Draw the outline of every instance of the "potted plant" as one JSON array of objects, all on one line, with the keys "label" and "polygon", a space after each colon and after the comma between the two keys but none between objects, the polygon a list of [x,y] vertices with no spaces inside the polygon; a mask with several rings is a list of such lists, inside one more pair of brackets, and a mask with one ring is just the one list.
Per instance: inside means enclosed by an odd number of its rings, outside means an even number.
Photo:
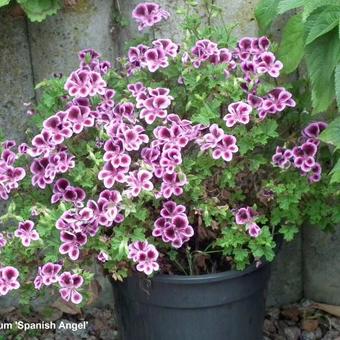
[{"label": "potted plant", "polygon": [[[9,140],[3,141],[0,165],[0,197],[4,200],[11,198],[7,213],[0,218],[4,226],[0,235],[0,295],[15,294],[20,287],[20,303],[27,306],[37,296],[54,293],[67,303],[84,305],[91,298],[88,289],[94,276],[89,268],[93,261],[101,263],[106,273],[113,277],[120,330],[123,339],[237,339],[260,339],[264,310],[264,292],[269,273],[268,263],[274,258],[277,234],[290,241],[306,219],[327,229],[339,217],[332,201],[337,189],[328,185],[328,178],[321,176],[321,161],[326,168],[331,159],[328,149],[320,144],[318,137],[327,124],[300,112],[290,92],[276,82],[283,64],[277,60],[266,37],[233,40],[227,27],[202,27],[193,2],[184,12],[185,40],[179,45],[167,38],[155,39],[147,35],[145,41],[129,48],[127,58],[121,59],[122,67],[114,68],[93,49],[80,51],[80,66],[67,77],[58,76],[37,86],[45,91],[36,110],[30,109],[33,127],[27,132],[33,136],[30,145]],[[168,18],[169,13],[155,3],[140,3],[131,14],[142,30]],[[216,18],[220,10],[212,5],[209,15]]]}]

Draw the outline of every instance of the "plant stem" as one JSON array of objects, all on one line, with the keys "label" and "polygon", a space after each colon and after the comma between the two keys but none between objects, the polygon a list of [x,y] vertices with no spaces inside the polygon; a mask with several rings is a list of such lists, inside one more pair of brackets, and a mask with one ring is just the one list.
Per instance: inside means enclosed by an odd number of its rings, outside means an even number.
[{"label": "plant stem", "polygon": [[197,253],[206,254],[219,253],[223,251],[221,250],[206,251],[201,251],[197,250],[192,253]]},{"label": "plant stem", "polygon": [[173,259],[174,262],[182,272],[186,275],[188,275],[188,274],[182,265],[175,259]]},{"label": "plant stem", "polygon": [[186,252],[188,262],[189,270],[189,274],[191,275],[195,274],[193,273],[192,258],[192,254],[190,253],[190,249],[191,248],[187,247]]}]

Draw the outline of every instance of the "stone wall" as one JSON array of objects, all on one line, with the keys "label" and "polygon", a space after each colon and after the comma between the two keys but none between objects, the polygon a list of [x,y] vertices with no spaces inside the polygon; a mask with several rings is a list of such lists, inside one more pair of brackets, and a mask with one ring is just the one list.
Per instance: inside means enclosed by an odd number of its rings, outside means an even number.
[{"label": "stone wall", "polygon": [[[77,65],[77,52],[84,48],[92,47],[101,52],[104,58],[113,60],[125,51],[125,43],[129,38],[138,36],[135,24],[131,22],[124,28],[114,26],[113,18],[118,15],[129,17],[132,9],[139,0],[82,0],[74,7],[62,11],[42,23],[30,23],[23,17],[13,17],[7,8],[0,11],[0,72],[1,76],[0,89],[0,128],[5,131],[7,138],[23,139],[26,118],[23,103],[35,100],[34,86],[55,72],[67,73]],[[268,304],[280,304],[292,302],[300,299],[305,291],[307,297],[316,298],[321,301],[329,302],[337,294],[339,304],[339,274],[333,278],[338,278],[337,283],[325,283],[322,278],[326,274],[332,274],[322,260],[328,261],[336,252],[336,246],[340,245],[339,236],[333,240],[331,236],[323,236],[323,241],[320,247],[314,247],[318,239],[313,233],[305,233],[306,237],[303,243],[301,234],[293,243],[284,244],[272,267],[272,277],[270,282]],[[241,0],[235,1],[215,0],[224,10],[223,18],[227,24],[239,23],[235,31],[238,37],[246,35],[250,36],[258,34],[253,14],[257,0]],[[157,37],[169,36],[178,43],[181,37],[178,20],[175,14],[177,8],[183,4],[183,0],[162,0],[158,2],[165,6],[173,15],[167,24],[162,25],[155,33]],[[110,288],[106,280],[101,279],[104,287],[104,294],[99,302],[103,304],[111,299]],[[334,254],[327,253],[329,241],[333,245]],[[205,19],[203,10],[201,20]],[[309,257],[302,258],[302,253]],[[332,262],[335,269],[337,263]],[[328,255],[321,255],[322,251]]]}]

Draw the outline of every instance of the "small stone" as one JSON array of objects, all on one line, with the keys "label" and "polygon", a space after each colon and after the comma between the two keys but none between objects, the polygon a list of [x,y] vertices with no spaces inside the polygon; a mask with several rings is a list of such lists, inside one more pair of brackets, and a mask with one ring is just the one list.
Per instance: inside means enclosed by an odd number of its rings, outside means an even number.
[{"label": "small stone", "polygon": [[264,323],[263,329],[265,333],[266,334],[270,335],[268,334],[274,333],[276,332],[276,328],[273,321],[268,319],[266,319],[265,318]]},{"label": "small stone", "polygon": [[304,308],[310,308],[314,303],[314,301],[307,299],[306,299],[301,302],[301,306]]},{"label": "small stone", "polygon": [[279,308],[271,308],[267,311],[267,315],[271,317],[273,319],[279,319],[280,312]]},{"label": "small stone", "polygon": [[118,335],[117,331],[107,329],[100,332],[100,336],[99,338],[103,340],[114,340],[118,339]]},{"label": "small stone", "polygon": [[277,323],[277,327],[279,331],[279,334],[281,330],[283,333],[283,329],[289,326],[287,325],[286,321],[280,320],[278,320]]},{"label": "small stone", "polygon": [[331,320],[331,324],[334,329],[338,331],[340,331],[340,319],[332,317],[329,319]]},{"label": "small stone", "polygon": [[297,327],[287,327],[283,329],[285,336],[286,334],[287,340],[298,340],[300,338],[301,332],[299,328]]},{"label": "small stone", "polygon": [[299,321],[300,315],[300,311],[297,307],[293,306],[295,307],[291,307],[281,310],[281,315],[286,319],[288,319],[294,321]]},{"label": "small stone", "polygon": [[314,331],[314,335],[315,334],[317,339],[321,339],[322,337],[323,332],[322,331],[320,327],[319,327]]},{"label": "small stone", "polygon": [[275,335],[273,340],[287,340],[285,336],[278,334],[276,335]]},{"label": "small stone", "polygon": [[44,340],[54,340],[55,338],[54,334],[51,332],[47,332],[49,333],[45,333],[44,336]]},{"label": "small stone", "polygon": [[314,340],[318,339],[318,338],[314,332],[303,331],[301,335],[301,340]]},{"label": "small stone", "polygon": [[63,340],[67,339],[71,340],[86,339],[88,336],[87,328],[81,328],[74,330],[70,328],[66,329],[59,326],[62,324],[66,327],[71,327],[70,323],[72,323],[72,321],[64,319],[60,319],[57,323],[55,339],[58,340]]},{"label": "small stone", "polygon": [[305,331],[309,332],[313,332],[318,328],[319,324],[319,323],[318,319],[306,319],[302,321],[302,327]]},{"label": "small stone", "polygon": [[296,326],[296,321],[290,320],[285,320],[286,324],[289,326]]},{"label": "small stone", "polygon": [[323,340],[338,340],[340,339],[340,335],[338,331],[331,330],[327,332],[322,339]]}]

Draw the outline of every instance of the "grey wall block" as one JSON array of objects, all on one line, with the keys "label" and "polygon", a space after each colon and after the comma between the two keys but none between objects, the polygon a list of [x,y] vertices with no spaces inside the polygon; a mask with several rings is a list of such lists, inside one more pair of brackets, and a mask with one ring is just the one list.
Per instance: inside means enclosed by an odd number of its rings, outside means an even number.
[{"label": "grey wall block", "polygon": [[335,233],[326,233],[312,227],[305,227],[304,232],[303,256],[304,260],[304,281],[305,297],[319,302],[340,305],[340,226],[338,226]]},{"label": "grey wall block", "polygon": [[32,49],[32,60],[34,77],[37,83],[50,76],[55,72],[59,72],[67,74],[79,65],[78,52],[85,48],[94,48],[106,59],[112,61],[114,56],[114,47],[112,31],[113,7],[113,1],[107,0],[85,0],[80,2],[72,8],[67,8],[61,11],[56,15],[50,17],[41,23],[29,23],[29,30]]},{"label": "grey wall block", "polygon": [[22,142],[27,120],[26,109],[22,103],[32,101],[34,98],[33,81],[31,68],[30,51],[27,39],[27,27],[25,17],[12,17],[6,8],[0,11],[0,82],[0,127],[6,138],[14,138]]},{"label": "grey wall block", "polygon": [[292,242],[283,242],[280,250],[272,265],[271,276],[269,284],[267,302],[267,306],[277,306],[294,302],[300,300],[303,296],[302,260],[302,234],[299,234]]},{"label": "grey wall block", "polygon": [[236,37],[240,38],[246,36],[255,36],[258,34],[258,30],[256,22],[254,15],[254,11],[257,4],[260,0],[241,0],[235,1],[217,0],[215,3],[223,9],[223,16],[224,22],[228,25],[237,24],[233,32]]}]

